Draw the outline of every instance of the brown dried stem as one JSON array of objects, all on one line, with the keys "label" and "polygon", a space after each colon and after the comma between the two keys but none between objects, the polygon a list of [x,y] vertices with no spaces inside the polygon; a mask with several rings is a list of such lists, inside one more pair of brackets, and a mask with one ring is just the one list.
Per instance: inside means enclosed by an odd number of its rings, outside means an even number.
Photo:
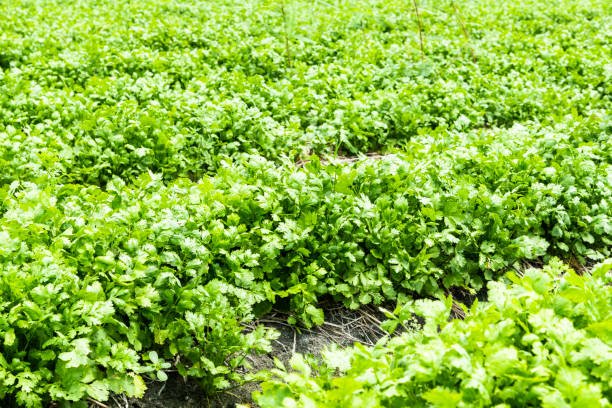
[{"label": "brown dried stem", "polygon": [[472,56],[473,61],[476,62],[477,60],[474,50],[470,43],[471,43],[471,38],[467,29],[465,22],[461,13],[459,9],[454,0],[451,0],[451,5],[453,8],[456,16],[459,23],[464,36],[466,39],[469,45],[470,52]]},{"label": "brown dried stem", "polygon": [[283,25],[285,45],[285,56],[287,65],[289,68],[292,64],[291,52],[289,40],[289,33],[288,20],[286,10],[285,0],[281,0],[281,12],[283,20]]},{"label": "brown dried stem", "polygon": [[424,42],[423,33],[423,28],[418,5],[417,0],[413,0],[413,4],[415,12],[417,18],[417,22],[419,31],[419,35],[421,54],[422,60],[424,60],[425,56]]}]

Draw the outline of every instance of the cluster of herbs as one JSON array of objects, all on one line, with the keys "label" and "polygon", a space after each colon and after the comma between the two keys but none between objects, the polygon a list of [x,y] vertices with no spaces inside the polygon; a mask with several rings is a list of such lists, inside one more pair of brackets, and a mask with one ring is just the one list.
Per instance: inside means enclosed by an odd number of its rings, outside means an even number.
[{"label": "cluster of herbs", "polygon": [[148,173],[128,184],[115,178],[103,188],[73,184],[40,186],[30,182],[14,182],[2,189],[1,295],[5,393],[16,393],[21,402],[38,401],[48,395],[56,399],[106,398],[108,391],[137,394],[138,374],[161,370],[163,364],[173,364],[182,375],[200,379],[209,388],[222,388],[238,378],[235,369],[249,352],[267,352],[273,333],[262,328],[244,335],[242,325],[287,297],[295,318],[306,325],[323,323],[324,313],[316,307],[321,296],[329,295],[351,307],[419,294],[432,296],[457,287],[476,290],[511,266],[530,259],[545,259],[552,255],[595,260],[610,256],[610,150],[582,128],[564,137],[545,128],[535,137],[523,127],[502,133],[457,134],[454,138],[414,140],[408,153],[352,163],[322,163],[315,157],[300,170],[290,163],[280,167],[262,158],[246,157],[220,167],[217,174],[194,182],[184,178],[167,184],[161,177]]},{"label": "cluster of herbs", "polygon": [[555,6],[547,3],[519,2],[512,6],[485,0],[465,1],[460,10],[437,2],[420,1],[426,58],[420,59],[411,2],[402,0],[335,1],[220,1],[192,4],[176,1],[76,1],[66,8],[61,0],[3,2],[0,6],[0,136],[2,174],[0,181],[61,179],[65,182],[103,184],[115,176],[129,179],[150,170],[170,180],[183,175],[193,179],[215,172],[223,158],[240,153],[256,154],[274,160],[340,153],[347,155],[401,148],[416,134],[437,130],[461,130],[511,126],[516,122],[535,121],[546,125],[576,121],[595,114],[604,115],[610,102],[611,80],[607,8],[605,0],[583,0]]},{"label": "cluster of herbs", "polygon": [[[426,59],[421,57],[410,2],[391,0],[315,2],[220,1],[191,4],[175,1],[86,1],[19,1],[0,3],[0,226],[0,398],[37,408],[49,401],[108,400],[110,392],[138,396],[146,390],[143,376],[165,381],[168,368],[199,381],[210,392],[243,381],[249,353],[268,353],[275,331],[246,324],[275,307],[287,307],[291,322],[311,326],[325,321],[317,302],[327,296],[350,307],[439,295],[458,289],[475,292],[526,260],[547,260],[554,255],[581,265],[611,256],[612,137],[609,112],[612,71],[606,61],[605,1],[563,2],[564,8],[524,1],[517,7],[492,1],[472,0],[456,8],[420,1]],[[380,153],[374,157],[358,156],[373,151]]]},{"label": "cluster of herbs", "polygon": [[399,336],[381,339],[373,348],[359,345],[348,349],[328,348],[319,360],[297,354],[292,357],[290,371],[278,360],[273,379],[264,383],[262,392],[256,394],[256,400],[262,408],[291,407],[404,407],[565,407],[578,406],[592,408],[609,406],[612,399],[612,260],[596,266],[590,273],[580,275],[557,260],[541,269],[527,269],[521,276],[509,274],[510,284],[492,281],[488,283],[489,300],[464,309],[466,314],[464,319],[449,319],[453,303],[452,298],[410,301],[399,305],[382,326],[392,331],[399,325],[408,325],[418,315],[424,322],[420,331],[407,330]]}]

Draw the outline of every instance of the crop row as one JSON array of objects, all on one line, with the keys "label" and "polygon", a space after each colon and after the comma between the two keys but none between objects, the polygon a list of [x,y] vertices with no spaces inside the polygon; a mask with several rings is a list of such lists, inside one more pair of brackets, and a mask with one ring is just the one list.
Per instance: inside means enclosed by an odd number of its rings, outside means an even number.
[{"label": "crop row", "polygon": [[65,8],[60,0],[34,2],[4,2],[0,7],[0,163],[4,169],[0,182],[60,178],[65,181],[103,184],[116,175],[129,180],[149,170],[164,174],[165,179],[213,174],[225,157],[241,153],[255,154],[277,161],[338,152],[350,155],[402,146],[414,135],[435,130],[465,130],[494,127],[511,127],[515,122],[537,121],[549,126],[570,116],[577,121],[606,110],[610,103],[610,69],[607,50],[609,18],[603,1],[585,0],[557,7],[537,2],[521,2],[515,6],[493,1],[469,1],[458,10],[432,2],[421,2],[427,58],[421,61],[411,2],[394,0],[316,2],[291,0],[284,7],[264,1],[218,1],[189,5],[177,2],[78,1]]},{"label": "crop row", "polygon": [[426,320],[421,331],[410,330],[397,337],[382,340],[374,347],[357,346],[345,350],[333,348],[323,353],[323,362],[295,354],[289,371],[279,361],[274,380],[263,384],[263,392],[255,397],[262,408],[291,407],[338,407],[357,406],[380,407],[406,406],[417,407],[564,407],[577,406],[593,408],[609,406],[612,398],[611,378],[612,344],[610,300],[612,296],[612,261],[608,260],[582,276],[557,261],[545,266],[543,270],[527,269],[522,276],[510,275],[512,283],[490,282],[488,302],[474,304],[466,313],[466,318],[448,321],[453,299],[408,302],[400,306],[386,323],[409,324],[416,314]]},{"label": "crop row", "polygon": [[105,398],[109,391],[136,394],[142,389],[138,374],[159,371],[173,363],[183,375],[199,378],[208,388],[220,388],[239,378],[235,371],[248,353],[266,351],[274,334],[261,328],[245,335],[242,325],[286,298],[296,319],[308,325],[323,323],[323,312],[316,307],[321,296],[331,296],[351,307],[414,295],[437,295],[457,287],[478,291],[485,281],[498,278],[509,267],[530,259],[546,259],[552,255],[584,262],[609,256],[612,233],[610,218],[611,187],[610,140],[602,136],[599,120],[570,127],[521,127],[499,130],[414,137],[405,153],[351,162],[322,163],[315,157],[301,168],[289,163],[282,166],[259,157],[243,156],[221,164],[216,175],[194,182],[184,178],[166,184],[158,174],[146,173],[128,184],[115,177],[103,188],[92,185],[14,182],[0,190],[1,206],[0,289],[1,305],[0,338],[5,338],[0,366],[4,380],[1,395],[15,395],[23,403],[47,399]]},{"label": "crop row", "polygon": [[[111,392],[140,397],[145,389],[143,375],[164,380],[169,367],[200,381],[209,392],[245,380],[240,374],[249,354],[268,352],[276,332],[247,324],[274,307],[287,309],[292,323],[321,324],[325,318],[318,301],[329,297],[350,307],[436,296],[459,290],[474,293],[526,261],[546,262],[555,256],[579,266],[611,256],[612,147],[609,9],[605,0],[556,1],[557,5],[528,0],[513,3],[484,0],[449,2],[419,1],[424,40],[422,51],[412,2],[400,0],[267,1],[85,0],[0,1],[0,284],[0,399],[36,408],[50,401],[108,400]],[[421,390],[423,400],[505,401],[516,394],[498,395],[487,378],[478,395],[456,383]],[[273,383],[259,402],[291,403],[295,384]],[[433,330],[398,339],[398,353],[412,353],[417,343],[400,343],[429,336],[440,345]],[[563,384],[550,380],[536,398],[563,391]],[[599,272],[593,300],[596,308],[607,289]],[[593,375],[571,370],[563,375],[592,384]],[[368,364],[395,349],[366,350]],[[329,376],[315,381],[305,373],[288,381],[335,382]],[[603,349],[590,338],[584,353]],[[515,356],[509,342],[498,359]],[[588,385],[592,397],[610,391]],[[489,284],[505,300],[509,295],[497,284]],[[500,350],[486,350],[488,359]]]}]

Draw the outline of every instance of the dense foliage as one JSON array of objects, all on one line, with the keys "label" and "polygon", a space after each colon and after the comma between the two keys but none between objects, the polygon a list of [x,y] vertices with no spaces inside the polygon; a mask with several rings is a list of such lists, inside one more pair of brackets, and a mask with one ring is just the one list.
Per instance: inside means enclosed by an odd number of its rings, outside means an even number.
[{"label": "dense foliage", "polygon": [[[0,3],[0,132],[2,181],[55,178],[72,182],[103,183],[115,176],[130,178],[149,170],[163,173],[165,179],[188,175],[196,178],[217,168],[224,156],[245,152],[273,159],[339,152],[352,153],[387,150],[390,146],[402,146],[419,131],[509,127],[516,122],[533,121],[548,125],[604,114],[610,103],[612,72],[609,64],[610,22],[609,4],[606,0],[496,2],[489,0],[461,1],[459,13],[443,2],[421,1],[427,58],[421,61],[411,1],[399,0],[273,1],[269,0],[184,2],[176,0],[103,1],[21,0]],[[464,21],[469,38],[462,33],[460,21]]]},{"label": "dense foliage", "polygon": [[256,400],[262,408],[291,407],[467,407],[583,407],[596,408],[609,406],[612,397],[612,260],[593,268],[592,273],[581,276],[556,261],[541,270],[531,269],[525,271],[524,276],[510,275],[512,283],[488,282],[488,302],[473,304],[465,319],[448,320],[452,302],[450,297],[440,301],[419,300],[398,306],[394,319],[384,323],[391,327],[405,323],[415,314],[425,319],[422,330],[406,332],[394,338],[381,340],[376,346],[369,348],[360,345],[347,349],[331,349],[323,353],[323,362],[306,359],[297,353],[290,362],[293,370],[288,372],[279,361],[279,369],[273,370],[278,379],[263,384],[263,393],[257,395]]},{"label": "dense foliage", "polygon": [[321,297],[330,297],[350,307],[445,294],[458,288],[475,292],[525,260],[546,260],[556,256],[576,265],[603,260],[611,255],[612,139],[609,7],[604,0],[495,2],[490,0],[443,3],[419,0],[425,40],[422,56],[411,2],[396,0],[179,1],[175,0],[19,0],[0,2],[0,298],[0,399],[35,408],[51,401],[107,400],[110,392],[139,396],[144,390],[143,374],[163,381],[170,366],[184,376],[198,379],[209,392],[240,381],[247,354],[269,351],[274,332],[264,328],[246,329],[246,324],[276,306],[291,312],[291,321],[309,326],[322,323]]}]

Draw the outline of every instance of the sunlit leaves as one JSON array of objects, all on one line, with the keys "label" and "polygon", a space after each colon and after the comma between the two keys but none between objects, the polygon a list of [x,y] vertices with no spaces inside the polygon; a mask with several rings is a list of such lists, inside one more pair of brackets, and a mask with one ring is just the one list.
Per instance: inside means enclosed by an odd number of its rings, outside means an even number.
[{"label": "sunlit leaves", "polygon": [[[473,293],[525,261],[540,262],[557,255],[581,264],[608,258],[612,242],[611,211],[610,73],[605,1],[521,2],[466,1],[460,4],[468,35],[463,34],[450,3],[422,1],[427,46],[424,62],[419,54],[409,2],[401,0],[327,1],[238,1],[87,1],[0,1],[0,344],[0,396],[34,408],[53,401],[106,400],[112,392],[141,397],[146,387],[142,375],[164,381],[168,367],[199,380],[208,391],[239,383],[246,354],[270,351],[271,330],[245,325],[281,302],[288,304],[289,322],[311,326],[325,322],[319,300],[331,297],[351,308],[417,296],[438,296],[458,288]],[[487,316],[474,333],[482,342],[507,337],[532,327],[521,339],[542,360],[549,351],[537,341],[544,332],[565,348],[584,342],[594,349],[570,352],[571,364],[592,365],[591,376],[606,378],[605,345],[568,329],[570,324],[602,339],[611,332],[605,301],[596,296],[599,288],[568,272],[553,305],[538,308],[555,279],[527,272],[515,294],[521,305],[508,301],[504,285],[490,283],[491,305],[530,313],[515,320]],[[540,365],[525,375],[521,347],[497,343],[488,349],[489,363],[471,361],[464,344],[451,347],[449,368],[466,371],[464,391],[440,384],[423,394],[424,402],[445,405],[491,390],[487,370],[518,381],[528,375],[548,379],[552,370]],[[435,375],[431,362],[446,358],[438,340],[423,345],[422,357],[400,381],[378,390],[375,371],[333,380],[342,392],[354,394],[353,406],[375,406],[378,397],[398,398],[410,379]],[[447,297],[445,303],[407,302],[384,327],[393,332],[414,311],[428,317],[423,336],[435,335],[452,305]],[[577,372],[566,369],[555,384],[533,389],[545,406],[558,404],[569,381],[585,384],[586,395],[572,395],[573,403],[588,406],[599,393]],[[343,351],[328,354],[331,370],[348,370],[350,359]],[[273,404],[296,404],[286,387],[277,384]],[[358,347],[356,365],[371,366],[370,350]],[[296,357],[292,365],[308,375],[308,361]],[[375,368],[388,367],[391,360],[377,359]],[[573,307],[596,298],[594,307]]]},{"label": "sunlit leaves", "polygon": [[[333,349],[323,353],[322,360],[293,367],[294,373],[282,368],[273,372],[273,380],[263,384],[261,393],[255,393],[256,401],[263,407],[269,407],[280,398],[296,400],[293,406],[343,407],[358,403],[367,394],[371,400],[369,406],[425,406],[429,403],[437,407],[478,406],[572,406],[578,404],[590,407],[609,405],[612,340],[610,333],[594,335],[582,327],[584,318],[601,323],[609,321],[611,313],[609,302],[611,294],[610,275],[602,272],[609,268],[609,262],[595,267],[592,273],[579,276],[556,260],[542,270],[529,269],[523,278],[513,280],[514,284],[490,283],[489,302],[477,303],[463,320],[448,320],[449,308],[439,301],[436,309],[445,310],[447,319],[438,319],[437,313],[429,308],[407,305],[398,310],[410,310],[425,318],[425,326],[434,325],[436,330],[409,331],[371,347],[358,346],[341,350]],[[590,293],[588,297],[575,297],[562,309],[552,309],[571,290],[575,295]],[[391,315],[403,323],[412,316]]]}]

